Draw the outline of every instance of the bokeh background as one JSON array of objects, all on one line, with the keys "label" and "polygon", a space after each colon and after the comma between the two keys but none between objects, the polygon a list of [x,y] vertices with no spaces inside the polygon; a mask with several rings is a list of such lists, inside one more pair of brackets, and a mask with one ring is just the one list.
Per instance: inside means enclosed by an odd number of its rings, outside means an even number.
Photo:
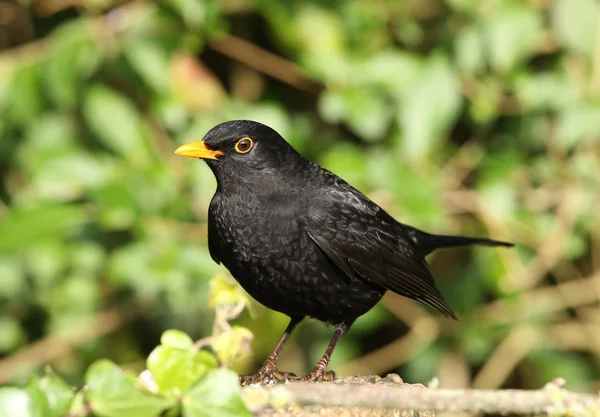
[{"label": "bokeh background", "polygon": [[[0,383],[22,383],[49,363],[71,383],[80,385],[86,366],[101,356],[138,371],[166,328],[178,328],[198,339],[211,335],[215,312],[209,304],[209,280],[228,272],[211,261],[206,244],[206,215],[216,183],[204,163],[173,155],[176,145],[201,138],[212,125],[229,119],[252,118],[274,127],[302,153],[343,177],[402,221],[432,232],[485,236],[516,242],[513,250],[484,248],[446,250],[429,259],[440,288],[461,319],[450,322],[413,302],[391,294],[357,322],[335,351],[331,366],[340,374],[398,372],[406,381],[426,383],[436,375],[442,387],[537,388],[555,377],[564,377],[572,390],[598,392],[600,386],[600,5],[594,0],[314,0],[175,0],[153,1],[99,0],[0,0]],[[287,318],[257,305],[255,318],[246,311],[232,322],[254,332],[253,354],[231,365],[240,373],[258,367],[287,325]],[[281,368],[301,373],[311,369],[328,343],[332,330],[314,320],[302,323],[281,357]]]}]

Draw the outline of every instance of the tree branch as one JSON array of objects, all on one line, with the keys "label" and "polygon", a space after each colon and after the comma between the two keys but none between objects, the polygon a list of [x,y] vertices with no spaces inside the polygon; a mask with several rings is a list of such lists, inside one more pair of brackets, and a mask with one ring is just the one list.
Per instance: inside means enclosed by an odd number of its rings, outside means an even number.
[{"label": "tree branch", "polygon": [[[528,391],[520,390],[487,390],[437,389],[427,388],[419,384],[404,384],[398,376],[391,374],[384,378],[373,376],[361,376],[338,379],[332,383],[292,383],[267,386],[251,386],[243,389],[243,397],[249,409],[257,414],[282,417],[292,415],[288,410],[292,407],[294,416],[314,416],[323,415],[323,409],[315,406],[326,407],[329,413],[336,410],[336,416],[398,416],[398,412],[390,413],[390,409],[405,410],[404,415],[419,417],[434,416],[433,411],[514,414],[527,415],[531,414],[593,416],[600,411],[600,396],[570,392],[563,389],[564,381],[559,379],[547,384],[544,389]],[[297,406],[312,406],[299,410]],[[338,407],[352,407],[347,409]]]}]

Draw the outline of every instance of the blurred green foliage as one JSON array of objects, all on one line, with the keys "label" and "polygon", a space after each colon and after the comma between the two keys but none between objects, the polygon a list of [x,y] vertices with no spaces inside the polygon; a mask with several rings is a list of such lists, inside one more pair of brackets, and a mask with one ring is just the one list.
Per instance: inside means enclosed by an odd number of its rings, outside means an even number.
[{"label": "blurred green foliage", "polygon": [[[0,13],[10,17],[0,29],[0,158],[0,354],[6,382],[24,383],[32,371],[39,372],[43,364],[35,360],[21,372],[12,365],[11,354],[39,340],[51,341],[47,346],[70,346],[62,355],[47,351],[47,358],[69,383],[81,384],[86,367],[101,356],[139,371],[165,329],[178,328],[197,338],[212,334],[214,310],[208,305],[209,279],[226,271],[211,261],[206,245],[206,213],[216,182],[205,165],[173,156],[176,145],[201,138],[212,125],[230,119],[252,118],[272,126],[305,155],[342,176],[402,221],[430,231],[491,236],[519,243],[512,252],[481,249],[448,251],[431,257],[432,267],[442,291],[462,320],[453,324],[396,297],[385,300],[391,312],[381,305],[360,319],[336,351],[331,367],[368,372],[399,371],[407,381],[424,382],[439,374],[443,385],[538,387],[552,377],[563,376],[577,389],[598,391],[600,379],[598,281],[600,266],[600,134],[600,5],[594,0],[449,0],[303,1],[251,0],[77,1],[0,2]],[[299,373],[309,370],[321,354],[332,332],[319,322],[303,323],[281,360]],[[266,355],[287,323],[285,317],[259,308],[256,321],[244,314],[238,322],[254,331],[254,355],[233,365],[237,371],[253,369]],[[114,330],[71,346],[68,331],[115,306],[125,318]],[[393,350],[392,363],[363,356],[407,334],[406,343]],[[98,372],[118,372],[106,361],[88,369],[87,382]],[[526,341],[515,337],[523,325],[535,329]],[[124,375],[118,382],[128,390],[137,390]],[[271,59],[256,54],[248,45],[259,46]],[[298,68],[303,82],[288,81]],[[517,358],[504,373],[506,356]],[[168,406],[157,401],[154,413]]]},{"label": "blurred green foliage", "polygon": [[32,379],[24,389],[9,387],[0,387],[0,411],[2,415],[16,417],[53,417],[94,415],[101,417],[153,417],[159,415],[181,415],[185,417],[201,417],[216,416],[247,417],[251,415],[241,400],[238,375],[229,370],[217,368],[217,361],[212,354],[194,347],[193,341],[184,332],[168,331],[162,335],[161,343],[150,355],[147,364],[149,374],[143,374],[137,377],[129,372],[125,372],[112,362],[104,359],[96,361],[85,373],[85,389],[74,390],[48,368],[42,377]]}]

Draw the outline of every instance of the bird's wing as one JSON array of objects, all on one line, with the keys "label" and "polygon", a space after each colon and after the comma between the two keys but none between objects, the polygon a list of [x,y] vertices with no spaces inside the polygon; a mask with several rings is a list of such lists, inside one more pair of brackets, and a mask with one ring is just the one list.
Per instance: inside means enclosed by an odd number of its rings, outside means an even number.
[{"label": "bird's wing", "polygon": [[435,286],[433,278],[423,258],[409,238],[401,235],[402,231],[398,224],[381,209],[365,197],[352,189],[352,191],[334,191],[311,204],[305,221],[307,232],[313,240],[333,263],[352,279],[366,279],[377,285],[418,301],[436,309],[447,316],[456,318],[452,310]]}]

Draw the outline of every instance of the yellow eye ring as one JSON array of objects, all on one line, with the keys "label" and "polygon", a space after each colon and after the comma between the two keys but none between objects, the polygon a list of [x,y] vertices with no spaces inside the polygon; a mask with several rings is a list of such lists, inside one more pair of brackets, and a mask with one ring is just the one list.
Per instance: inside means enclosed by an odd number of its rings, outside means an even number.
[{"label": "yellow eye ring", "polygon": [[253,143],[252,139],[248,137],[244,137],[237,142],[235,146],[235,149],[237,153],[244,154],[248,152],[252,149],[253,145]]}]

